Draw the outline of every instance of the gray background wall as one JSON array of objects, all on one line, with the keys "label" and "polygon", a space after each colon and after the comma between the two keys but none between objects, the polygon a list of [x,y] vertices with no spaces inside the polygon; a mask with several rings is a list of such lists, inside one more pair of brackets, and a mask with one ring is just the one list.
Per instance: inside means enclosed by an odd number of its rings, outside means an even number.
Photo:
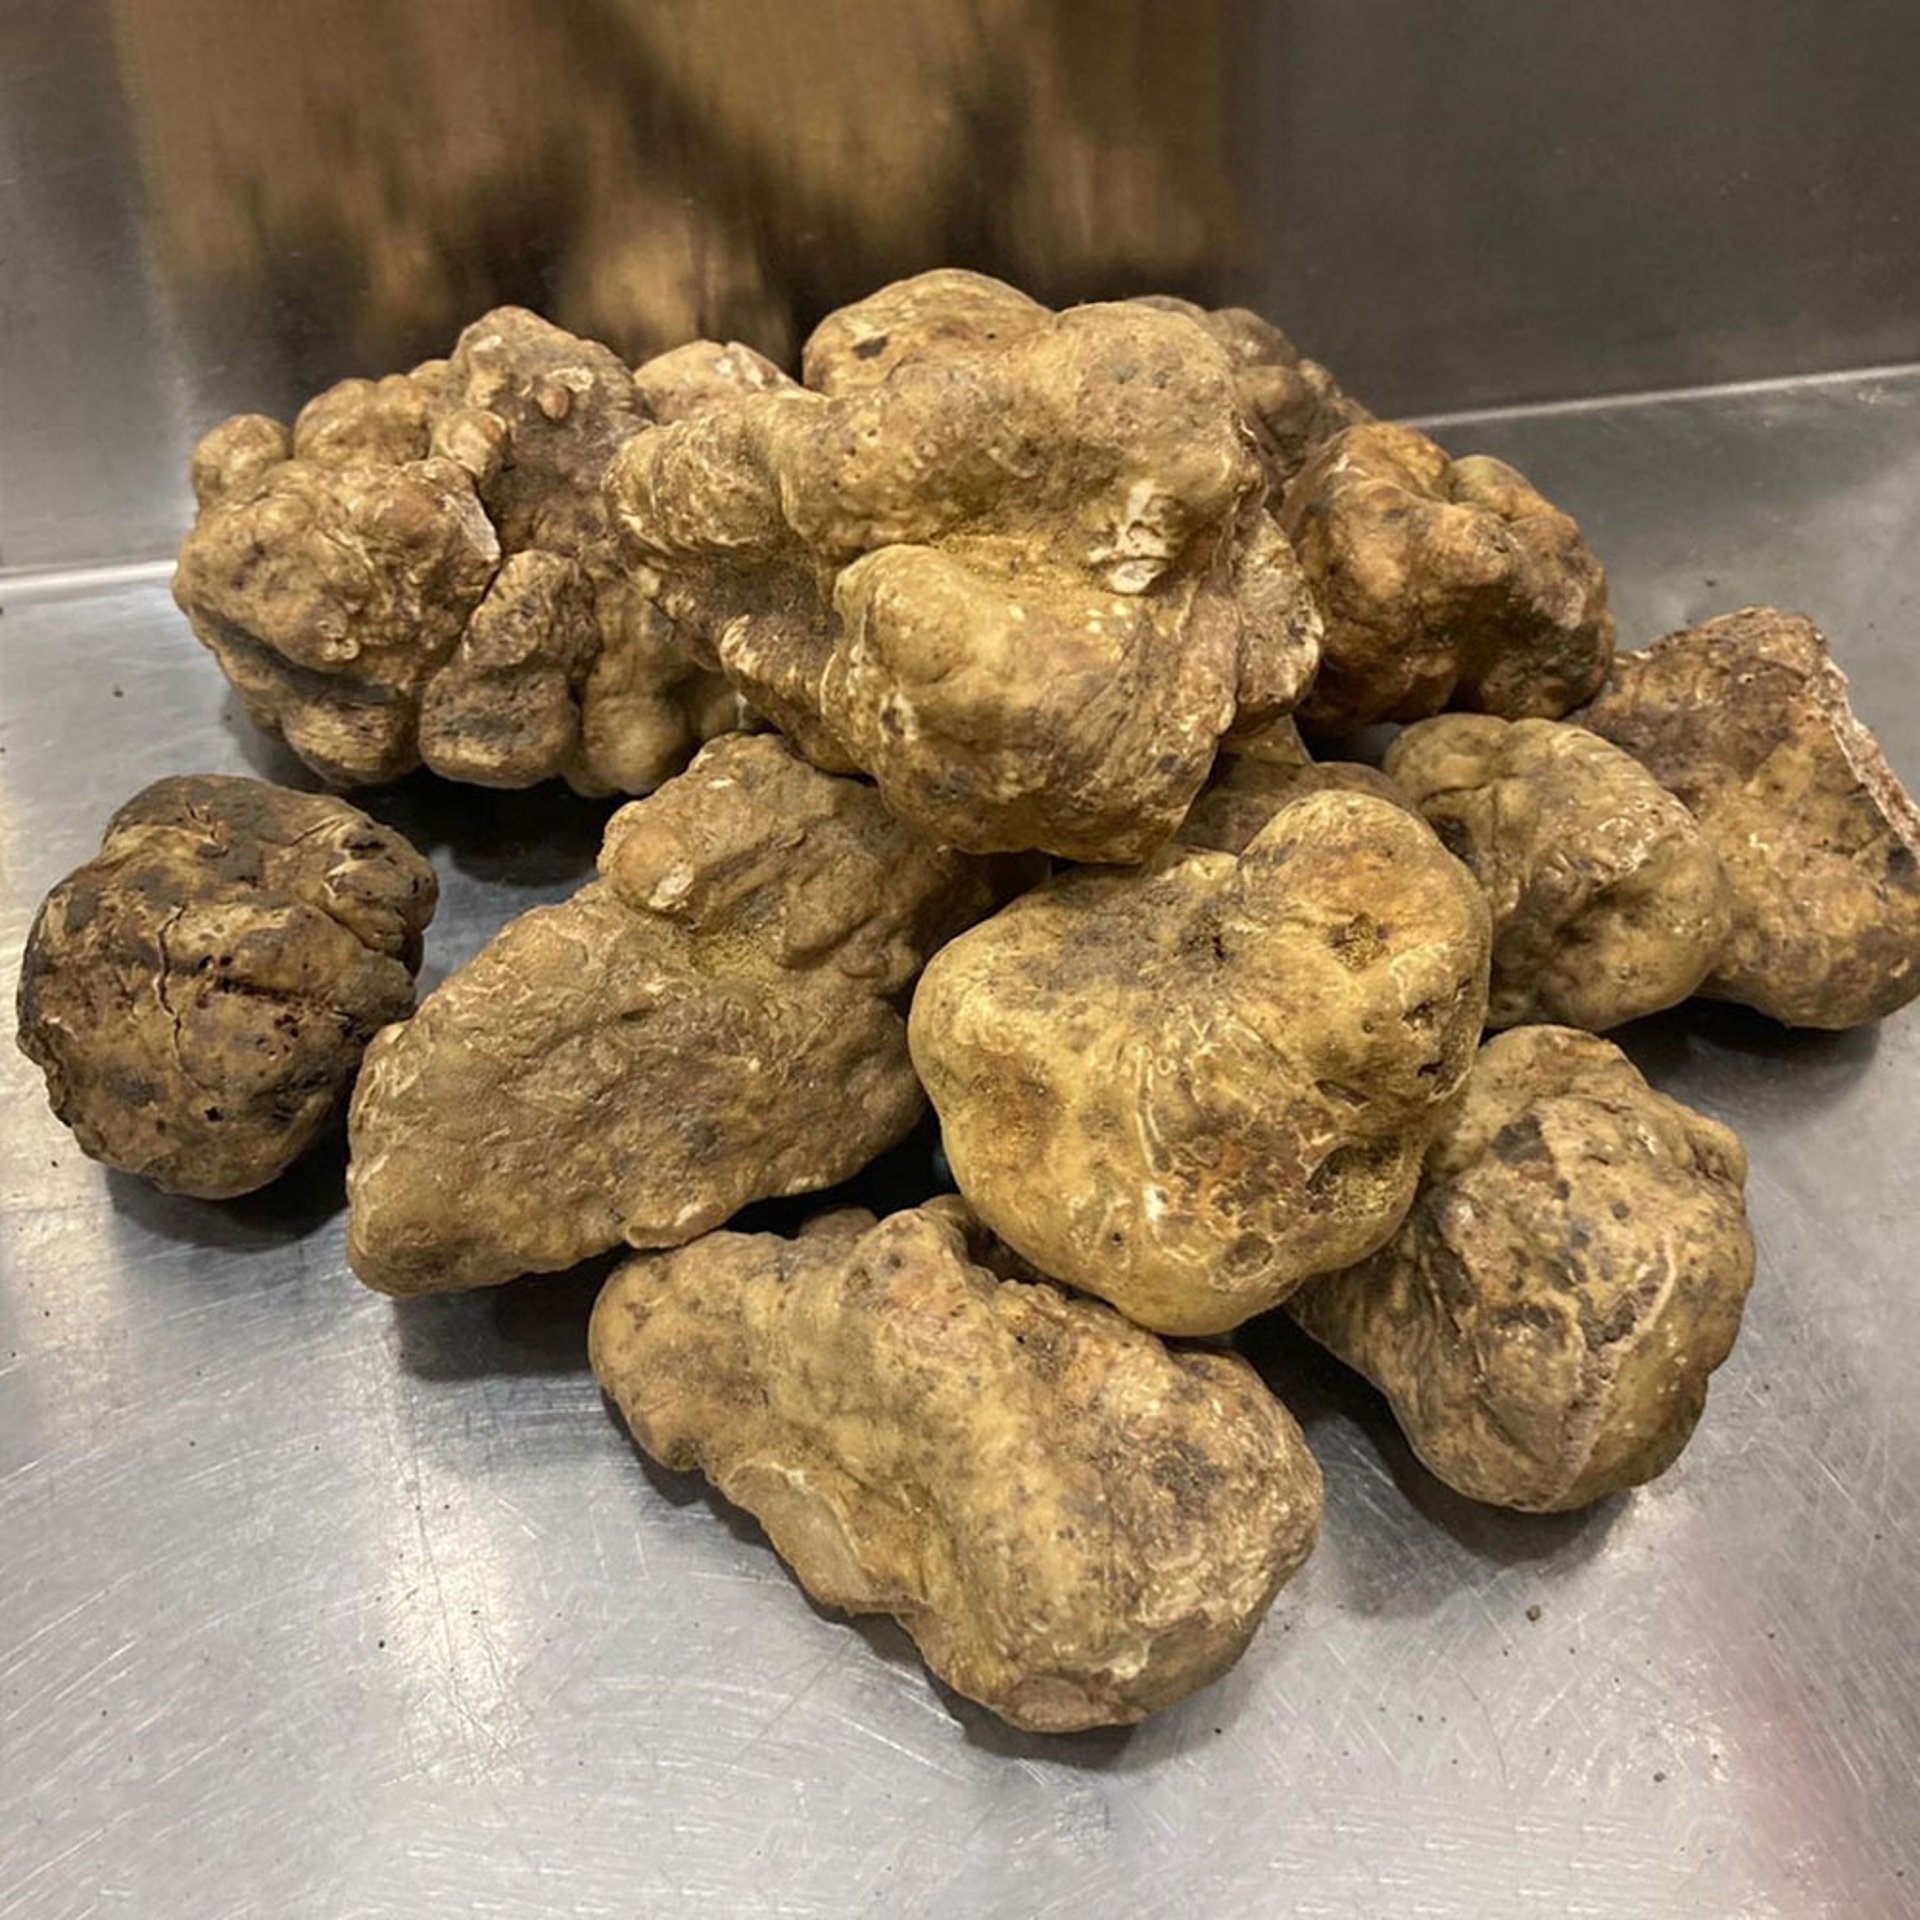
[{"label": "gray background wall", "polygon": [[788,350],[824,308],[897,273],[951,260],[1000,272],[1060,301],[1157,287],[1262,306],[1381,411],[1418,413],[1920,359],[1920,161],[1911,96],[1920,71],[1920,6],[1905,0],[1294,0],[1104,0],[116,0],[7,0],[0,8],[0,569],[162,556],[185,523],[184,454],[195,432],[241,406],[284,412],[340,374],[383,370],[444,349],[459,324],[496,299],[521,299],[639,355],[701,331]]}]

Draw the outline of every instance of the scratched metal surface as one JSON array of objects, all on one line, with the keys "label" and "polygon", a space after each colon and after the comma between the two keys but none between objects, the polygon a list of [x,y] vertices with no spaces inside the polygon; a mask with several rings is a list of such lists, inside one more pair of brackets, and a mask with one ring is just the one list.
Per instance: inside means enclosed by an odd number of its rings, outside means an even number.
[{"label": "scratched metal surface", "polygon": [[[588,1285],[564,1280],[403,1308],[360,1291],[342,1266],[338,1154],[271,1194],[222,1208],[158,1198],[83,1161],[51,1120],[23,1060],[0,1059],[0,1920],[257,1916],[1001,1915],[1604,1916],[1616,1920],[1920,1912],[1920,1335],[1910,1303],[1920,1238],[1920,1016],[1855,1036],[1792,1038],[1727,1012],[1649,1022],[1630,1044],[1660,1085],[1735,1123],[1750,1142],[1761,1273],[1744,1333],[1690,1454],[1663,1483],[1581,1517],[1527,1522],[1450,1498],[1413,1466],[1371,1395],[1282,1335],[1252,1342],[1327,1468],[1326,1542],[1227,1682],[1139,1731],[1055,1741],[1018,1736],[934,1691],[892,1631],[855,1628],[809,1609],[750,1528],[639,1466],[582,1365]],[[1750,599],[1805,605],[1825,620],[1897,765],[1920,774],[1920,698],[1911,651],[1920,581],[1920,375],[1451,424],[1447,439],[1512,455],[1583,518],[1612,569],[1630,637]],[[159,583],[8,595],[0,626],[0,940],[8,992],[30,909],[131,789],[169,769],[284,766],[239,727]],[[517,800],[419,783],[374,802],[429,843],[447,884],[429,965],[455,965],[510,911],[565,892],[587,866],[599,812],[543,795]]]}]

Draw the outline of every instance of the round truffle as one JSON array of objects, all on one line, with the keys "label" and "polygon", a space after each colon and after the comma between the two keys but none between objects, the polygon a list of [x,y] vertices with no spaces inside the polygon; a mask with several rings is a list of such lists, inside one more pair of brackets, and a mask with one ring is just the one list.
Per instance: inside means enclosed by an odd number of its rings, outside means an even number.
[{"label": "round truffle", "polygon": [[1704,1408],[1709,1376],[1732,1349],[1755,1265],[1744,1203],[1745,1153],[1729,1129],[1655,1092],[1613,1044],[1566,1028],[1522,1027],[1493,1039],[1479,1054],[1465,1095],[1436,1131],[1413,1210],[1380,1251],[1347,1271],[1310,1282],[1286,1309],[1312,1335],[1381,1388],[1418,1457],[1445,1483],[1473,1499],[1533,1512],[1575,1509],[1665,1472],[1685,1446]]},{"label": "round truffle", "polygon": [[315,1140],[346,1091],[373,1034],[410,1013],[423,933],[437,903],[433,869],[402,837],[342,801],[241,778],[204,775],[167,778],[144,790],[115,814],[98,855],[59,884],[47,898],[29,936],[19,987],[19,1046],[45,1073],[51,1106],[87,1154],[172,1192],[219,1199],[251,1191],[274,1179]]},{"label": "round truffle", "polygon": [[1139,1323],[1170,1334],[1217,1334],[1274,1305],[1306,1278],[1358,1260],[1393,1230],[1410,1202],[1430,1129],[1462,1082],[1483,1026],[1488,916],[1479,888],[1415,815],[1368,794],[1322,790],[1285,805],[1239,854],[1181,850],[1140,873],[1074,872],[1054,878],[935,955],[915,995],[909,1030],[914,1063],[940,1116],[946,1150],[959,1188],[993,1231],[1044,1274],[1106,1298]]},{"label": "round truffle", "polygon": [[1415,724],[1397,737],[1386,756],[1387,773],[1485,888],[1492,916],[1494,949],[1487,1024],[1498,1028],[1543,1021],[1599,1032],[1676,1004],[1696,992],[1721,955],[1728,931],[1727,887],[1720,862],[1689,811],[1629,755],[1580,727],[1547,720],[1504,721],[1491,716],[1446,715]]}]

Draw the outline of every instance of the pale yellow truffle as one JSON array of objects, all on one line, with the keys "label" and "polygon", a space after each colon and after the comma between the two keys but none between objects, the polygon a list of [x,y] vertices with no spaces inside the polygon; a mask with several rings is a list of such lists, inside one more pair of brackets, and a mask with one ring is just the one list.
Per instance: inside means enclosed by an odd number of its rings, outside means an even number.
[{"label": "pale yellow truffle", "polygon": [[1320,791],[1284,807],[1239,855],[1183,851],[1140,873],[1060,876],[946,947],[924,974],[912,1008],[911,1045],[960,1188],[990,1228],[1044,1273],[1107,1298],[1140,1323],[1173,1334],[1217,1333],[1275,1304],[1308,1277],[1362,1258],[1393,1230],[1410,1201],[1428,1134],[1465,1075],[1484,1017],[1488,945],[1487,906],[1469,875],[1407,811],[1368,795]]},{"label": "pale yellow truffle", "polygon": [[957,1201],[944,1200],[877,1222],[861,1212],[826,1215],[796,1239],[723,1233],[626,1263],[609,1281],[594,1311],[589,1343],[595,1372],[647,1452],[671,1468],[699,1467],[727,1497],[753,1511],[805,1590],[826,1606],[898,1617],[940,1679],[1020,1727],[1051,1732],[1138,1721],[1214,1680],[1238,1659],[1281,1585],[1306,1559],[1319,1531],[1321,1477],[1295,1423],[1245,1362],[1221,1352],[1170,1349],[1108,1308],[1037,1280],[996,1277],[1007,1262]]},{"label": "pale yellow truffle", "polygon": [[1581,727],[1545,720],[1507,722],[1491,716],[1447,715],[1416,724],[1397,736],[1386,757],[1387,773],[1486,889],[1492,914],[1494,952],[1487,1024],[1496,1028],[1546,1020],[1599,1032],[1676,1004],[1696,992],[1720,958],[1728,933],[1727,886],[1721,863],[1688,810],[1629,755]]},{"label": "pale yellow truffle", "polygon": [[1290,548],[1269,514],[1225,351],[1194,321],[1127,302],[1051,313],[996,283],[949,272],[892,287],[824,322],[807,364],[831,389],[762,391],[628,442],[607,481],[636,572],[681,630],[731,677],[744,699],[825,769],[870,773],[893,809],[940,841],[975,851],[1038,849],[1089,861],[1137,861],[1171,836],[1228,730],[1277,718],[1297,701],[1318,659],[1319,618]]},{"label": "pale yellow truffle", "polygon": [[304,406],[291,432],[256,415],[221,423],[195,449],[193,479],[200,510],[181,550],[174,595],[259,726],[277,734],[330,783],[351,786],[393,780],[423,764],[451,779],[516,788],[558,775],[586,793],[646,792],[682,766],[702,740],[743,723],[739,704],[720,676],[695,666],[613,551],[601,481],[614,449],[649,424],[647,400],[614,354],[519,309],[501,308],[464,330],[451,356],[381,380],[346,379]]}]

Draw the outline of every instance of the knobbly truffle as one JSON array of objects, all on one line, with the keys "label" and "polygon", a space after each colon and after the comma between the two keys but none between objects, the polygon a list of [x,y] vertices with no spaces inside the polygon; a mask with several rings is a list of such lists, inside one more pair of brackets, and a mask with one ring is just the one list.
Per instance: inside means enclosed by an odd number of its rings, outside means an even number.
[{"label": "knobbly truffle", "polygon": [[1051,309],[1001,280],[962,269],[937,269],[894,282],[826,316],[804,343],[801,380],[809,388],[832,397],[881,386],[904,366],[948,361],[1006,345],[1044,328],[1053,317]]},{"label": "knobbly truffle", "polygon": [[1173,1350],[1102,1305],[1007,1271],[1005,1257],[951,1198],[878,1221],[858,1211],[823,1216],[796,1238],[722,1233],[625,1263],[608,1282],[592,1315],[593,1369],[647,1453],[671,1468],[696,1468],[757,1518],[806,1591],[826,1606],[897,1617],[942,1681],[1018,1726],[1047,1733],[1134,1722],[1216,1679],[1239,1658],[1279,1588],[1311,1553],[1321,1514],[1321,1475],[1295,1423],[1242,1359],[1215,1350]]},{"label": "knobbly truffle", "polygon": [[423,932],[437,903],[433,870],[401,836],[343,802],[240,778],[196,774],[159,780],[115,813],[98,855],[56,886],[29,932],[18,992],[19,1046],[45,1073],[50,1104],[88,1155],[177,1194],[226,1199],[267,1185],[310,1146],[335,1110],[376,1030],[410,1012]]},{"label": "knobbly truffle", "polygon": [[719,1225],[750,1200],[816,1190],[848,1177],[908,1132],[923,1108],[905,1045],[904,995],[929,950],[992,906],[1011,873],[935,847],[892,818],[870,786],[817,773],[772,735],[741,735],[711,745],[683,775],[613,816],[599,857],[599,877],[566,902],[521,915],[370,1050],[350,1114],[349,1262],[367,1284],[397,1294],[470,1288],[560,1269],[615,1245],[674,1246]]},{"label": "knobbly truffle", "polygon": [[215,427],[194,451],[193,478],[200,511],[180,553],[174,596],[261,728],[277,734],[330,783],[348,786],[393,780],[422,764],[452,779],[512,788],[560,775],[585,792],[645,792],[682,765],[700,741],[741,723],[739,703],[720,676],[695,667],[613,552],[601,482],[613,450],[649,424],[647,400],[617,356],[519,309],[498,309],[465,329],[450,358],[379,380],[345,380],[308,403],[289,432],[261,416],[238,416]]},{"label": "knobbly truffle", "polygon": [[1629,753],[1692,812],[1727,873],[1730,935],[1703,993],[1750,1006],[1788,1025],[1839,1030],[1881,1019],[1920,995],[1920,814],[1877,743],[1851,711],[1846,678],[1830,657],[1826,637],[1804,617],[1761,606],[1722,616],[1619,659],[1607,686],[1573,718]]},{"label": "knobbly truffle", "polygon": [[1047,1275],[1105,1297],[1143,1325],[1180,1335],[1218,1333],[1275,1304],[1309,1275],[1344,1266],[1380,1245],[1409,1205],[1429,1131],[1463,1079],[1481,1030],[1487,976],[1488,914],[1478,887],[1415,816],[1369,795],[1320,791],[1283,808],[1238,857],[1204,850],[1174,852],[1141,873],[1073,872],[1056,878],[949,945],[928,967],[912,1004],[911,1045],[961,1191],[995,1233]]},{"label": "knobbly truffle", "polygon": [[1396,737],[1386,756],[1386,772],[1485,888],[1492,914],[1493,948],[1488,1025],[1501,1028],[1543,1020],[1598,1032],[1676,1004],[1694,993],[1720,958],[1728,930],[1727,887],[1721,864],[1691,813],[1629,755],[1581,727],[1547,720],[1505,721],[1491,716],[1446,715],[1415,724]]},{"label": "knobbly truffle", "polygon": [[1534,1513],[1574,1509],[1664,1473],[1685,1446],[1703,1410],[1709,1376],[1731,1351],[1754,1270],[1754,1250],[1744,1207],[1745,1153],[1730,1130],[1653,1091],[1612,1043],[1561,1027],[1522,1027],[1494,1039],[1482,1050],[1464,1096],[1435,1134],[1416,1204],[1394,1237],[1366,1262],[1303,1287],[1286,1309],[1302,1327],[1382,1389],[1416,1454],[1443,1482],[1471,1498]]},{"label": "knobbly truffle", "polygon": [[1324,441],[1287,488],[1280,517],[1324,612],[1321,670],[1299,712],[1303,725],[1339,737],[1381,720],[1412,721],[1453,705],[1508,717],[1558,717],[1594,693],[1605,676],[1615,640],[1603,571],[1571,517],[1550,505],[1516,470],[1483,455],[1456,460],[1414,428],[1363,422]]},{"label": "knobbly truffle", "polygon": [[948,271],[891,287],[824,322],[805,364],[828,388],[766,391],[630,440],[611,466],[608,487],[639,577],[686,638],[822,768],[870,773],[893,810],[942,842],[977,852],[1036,849],[1092,861],[1137,861],[1172,834],[1230,727],[1260,724],[1290,709],[1317,662],[1319,618],[1289,546],[1262,505],[1263,479],[1241,419],[1227,353],[1193,320],[1127,302],[1051,313],[999,284]]},{"label": "knobbly truffle", "polygon": [[1342,390],[1328,369],[1303,354],[1282,330],[1247,308],[1206,309],[1172,296],[1141,296],[1141,304],[1185,315],[1203,326],[1229,354],[1243,414],[1254,437],[1268,479],[1271,501],[1277,506],[1285,485],[1319,446],[1346,427],[1372,419],[1367,409]]},{"label": "knobbly truffle", "polygon": [[748,393],[793,390],[798,384],[762,354],[740,343],[696,340],[654,357],[635,369],[634,382],[655,423],[666,425],[690,418]]}]

